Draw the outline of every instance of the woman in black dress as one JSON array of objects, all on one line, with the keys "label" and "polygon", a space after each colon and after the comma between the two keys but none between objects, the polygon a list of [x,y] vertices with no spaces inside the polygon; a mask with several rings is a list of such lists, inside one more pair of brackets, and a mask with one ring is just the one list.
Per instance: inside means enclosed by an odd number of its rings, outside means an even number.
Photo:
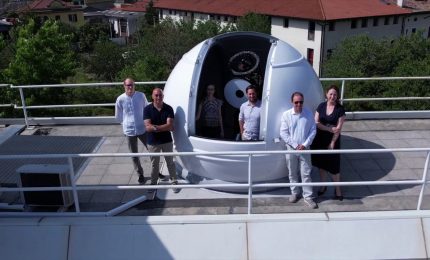
[{"label": "woman in black dress", "polygon": [[[317,109],[315,115],[315,121],[317,125],[317,133],[312,145],[311,148],[315,150],[320,150],[327,149],[331,150],[336,149],[340,149],[340,139],[341,131],[345,118],[345,112],[343,106],[338,102],[339,96],[339,90],[337,86],[331,84],[326,93],[327,101],[320,104]],[[340,182],[340,154],[312,154],[312,164],[319,169],[321,183],[326,180],[326,172],[332,173],[332,178],[334,182]],[[335,199],[343,200],[342,192],[339,186],[335,186]],[[326,186],[319,189],[318,194],[319,196],[323,195],[327,189]]]}]

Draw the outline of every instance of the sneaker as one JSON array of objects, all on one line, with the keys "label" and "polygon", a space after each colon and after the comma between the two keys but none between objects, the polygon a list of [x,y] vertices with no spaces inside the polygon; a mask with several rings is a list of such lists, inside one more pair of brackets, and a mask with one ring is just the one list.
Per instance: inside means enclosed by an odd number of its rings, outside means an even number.
[{"label": "sneaker", "polygon": [[145,184],[145,179],[143,175],[139,175],[138,179],[138,183],[141,185]]},{"label": "sneaker", "polygon": [[[173,188],[173,192],[175,193],[179,193],[181,189],[177,188]],[[172,183],[172,185],[176,185],[179,183],[176,181]]]},{"label": "sneaker", "polygon": [[290,198],[288,199],[290,203],[296,203],[299,199],[298,195],[294,194],[292,194],[288,197]]},{"label": "sneaker", "polygon": [[305,197],[304,202],[309,208],[315,209],[319,207],[318,206],[316,202],[313,202],[315,201],[311,198],[306,198]]}]

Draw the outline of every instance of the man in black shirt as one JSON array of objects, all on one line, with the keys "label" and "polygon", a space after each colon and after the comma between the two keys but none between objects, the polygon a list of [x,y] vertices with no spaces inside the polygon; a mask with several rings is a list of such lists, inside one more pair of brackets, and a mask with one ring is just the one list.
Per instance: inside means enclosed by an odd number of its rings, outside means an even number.
[{"label": "man in black shirt", "polygon": [[[147,143],[149,152],[173,152],[173,142],[171,133],[174,129],[174,112],[171,106],[163,102],[163,91],[159,88],[155,88],[152,93],[153,102],[145,107],[144,112],[144,122],[147,134]],[[177,183],[176,169],[172,156],[164,156],[169,174],[171,183],[175,186]],[[152,171],[151,172],[151,185],[156,185],[159,174],[159,166],[160,156],[151,156]],[[172,189],[175,193],[179,193],[179,189]]]}]

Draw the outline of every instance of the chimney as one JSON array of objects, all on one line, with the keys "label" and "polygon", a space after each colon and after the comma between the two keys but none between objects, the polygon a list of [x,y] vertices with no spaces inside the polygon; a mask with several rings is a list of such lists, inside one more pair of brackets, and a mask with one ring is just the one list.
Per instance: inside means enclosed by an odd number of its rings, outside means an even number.
[{"label": "chimney", "polygon": [[404,3],[403,2],[405,1],[401,0],[397,0],[397,5],[400,7],[405,7],[403,5]]}]

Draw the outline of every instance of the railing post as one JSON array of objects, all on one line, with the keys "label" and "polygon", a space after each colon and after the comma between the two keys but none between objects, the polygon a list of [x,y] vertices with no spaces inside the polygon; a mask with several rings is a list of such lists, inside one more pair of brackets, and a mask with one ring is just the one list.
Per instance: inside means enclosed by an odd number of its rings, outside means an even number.
[{"label": "railing post", "polygon": [[341,90],[340,97],[340,102],[343,106],[344,92],[345,84],[345,80],[342,80]]},{"label": "railing post", "polygon": [[68,158],[69,168],[69,172],[72,188],[73,186],[73,191],[72,189],[74,201],[76,213],[80,213],[80,209],[78,197],[74,175],[74,170],[72,158],[70,155]]},{"label": "railing post", "polygon": [[425,188],[427,184],[427,176],[429,164],[430,158],[430,151],[428,151],[424,167],[423,175],[422,180],[422,185],[419,197],[418,199],[417,210],[421,210],[422,202]]},{"label": "railing post", "polygon": [[23,91],[24,90],[20,87],[19,89],[22,105],[24,116],[26,127],[29,128],[29,124],[28,119],[26,106],[25,99]]},{"label": "railing post", "polygon": [[251,162],[252,154],[249,154],[248,157],[248,210],[247,214],[250,215],[252,211],[252,179],[251,170],[252,172]]}]

